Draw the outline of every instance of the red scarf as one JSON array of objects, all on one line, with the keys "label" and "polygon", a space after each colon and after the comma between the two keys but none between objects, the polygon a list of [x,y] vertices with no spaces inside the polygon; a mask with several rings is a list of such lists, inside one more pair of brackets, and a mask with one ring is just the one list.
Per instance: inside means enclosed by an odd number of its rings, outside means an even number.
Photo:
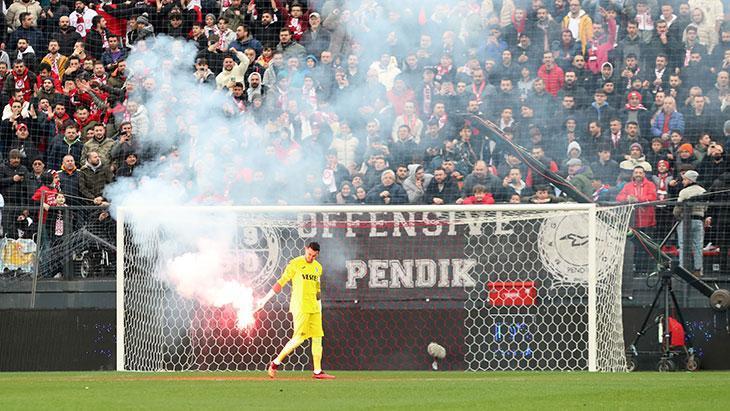
[{"label": "red scarf", "polygon": [[629,111],[633,111],[646,110],[646,108],[640,103],[639,105],[635,106],[631,106],[631,105],[627,103],[625,106],[625,109]]},{"label": "red scarf", "polygon": [[411,131],[415,133],[417,118],[417,116],[410,116],[406,114],[403,114],[403,121],[404,125],[407,125],[411,130]]},{"label": "red scarf", "polygon": [[83,13],[77,13],[78,16],[76,26],[76,31],[83,37],[87,36],[86,35],[86,30],[84,22]]},{"label": "red scarf", "polygon": [[668,133],[672,114],[667,115],[666,113],[664,116],[664,122],[662,132],[664,133]]},{"label": "red scarf", "polygon": [[475,97],[478,102],[481,103],[481,96],[487,82],[483,81],[480,85],[478,90],[477,90],[476,84],[472,84],[472,90]]},{"label": "red scarf", "polygon": [[32,90],[31,91],[31,86],[28,75],[28,68],[25,68],[23,74],[19,75],[13,70],[11,71],[16,90],[23,90],[23,96],[25,101],[30,101],[31,94]]},{"label": "red scarf", "polygon": [[516,21],[515,16],[513,11],[511,18],[511,21],[518,34],[518,35],[524,32],[526,21],[526,19],[521,20],[520,22]]}]

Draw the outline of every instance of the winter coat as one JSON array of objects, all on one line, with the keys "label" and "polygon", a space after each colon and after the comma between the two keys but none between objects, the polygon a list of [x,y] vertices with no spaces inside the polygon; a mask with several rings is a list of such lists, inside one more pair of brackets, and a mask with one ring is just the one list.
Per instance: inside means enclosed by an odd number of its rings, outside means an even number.
[{"label": "winter coat", "polygon": [[366,198],[366,204],[385,204],[382,197],[380,197],[380,193],[387,190],[390,194],[390,201],[389,205],[404,204],[408,204],[408,196],[404,188],[399,183],[395,183],[388,187],[382,184],[378,184],[368,191]]},{"label": "winter coat", "polygon": [[409,204],[422,204],[425,191],[434,175],[425,173],[421,188],[416,185],[416,178],[415,176],[417,168],[422,167],[418,164],[408,165],[409,175],[403,183],[403,186],[407,193]]},{"label": "winter coat", "polygon": [[81,152],[81,158],[79,164],[86,164],[87,154],[94,151],[98,153],[101,159],[102,163],[107,165],[111,164],[111,151],[114,145],[114,141],[111,138],[105,137],[100,141],[99,141],[94,138],[84,143],[83,148]]},{"label": "winter coat", "polygon": [[[628,202],[628,196],[635,196],[638,202],[649,202],[657,200],[656,186],[645,177],[640,183],[632,181],[625,184],[615,199],[620,202]],[[634,227],[638,228],[653,227],[656,225],[655,212],[654,205],[637,207]]]},{"label": "winter coat", "polygon": [[[673,214],[676,219],[681,220],[684,214],[683,206],[679,203],[689,200],[690,198],[704,194],[706,190],[698,184],[694,183],[685,187],[679,192],[678,203],[673,210]],[[690,213],[692,218],[704,218],[707,207],[700,205],[693,205]]]},{"label": "winter coat", "polygon": [[[29,173],[27,168],[21,164],[16,167],[13,167],[7,162],[0,166],[0,192],[4,198],[5,205],[24,205],[28,203],[29,197],[27,190],[27,184],[25,180],[30,178]],[[24,179],[17,182],[13,181],[13,175],[19,175],[24,177]]]},{"label": "winter coat", "polygon": [[76,164],[81,164],[82,153],[84,145],[79,138],[76,139],[72,142],[68,142],[62,134],[53,138],[53,139],[47,153],[47,159],[46,163],[49,169],[60,169],[62,165],[63,157],[70,154],[74,157]]},{"label": "winter coat", "polygon": [[590,198],[593,194],[594,190],[591,184],[593,173],[590,167],[581,167],[575,175],[569,177],[570,183],[579,191],[586,196]]},{"label": "winter coat", "polygon": [[62,168],[58,171],[60,191],[65,195],[67,195],[66,199],[68,205],[77,205],[80,203],[78,197],[80,197],[79,179],[80,175],[78,169],[74,168],[74,170],[70,173]]},{"label": "winter coat", "polygon": [[631,158],[623,161],[619,164],[620,170],[632,170],[636,167],[640,166],[648,173],[652,172],[653,168],[651,164],[645,160],[645,156],[642,156],[638,158]]},{"label": "winter coat", "polygon": [[[676,111],[671,114],[671,118],[669,120],[669,126],[668,128],[669,132],[676,129],[680,131],[680,133],[684,134],[685,128],[685,124],[683,114],[677,111]],[[663,130],[665,119],[665,115],[664,111],[660,111],[657,115],[653,123],[651,131],[654,137],[659,137],[663,134]]]},{"label": "winter coat", "polygon": [[239,60],[239,63],[234,65],[233,69],[227,72],[224,68],[216,77],[216,81],[217,89],[222,89],[232,83],[238,82],[243,83],[245,82],[245,74],[250,63],[248,58],[242,51],[237,51],[236,54]]},{"label": "winter coat", "polygon": [[439,190],[439,184],[435,178],[432,179],[426,189],[424,196],[424,204],[433,204],[433,198],[439,198],[443,200],[443,204],[454,204],[460,195],[459,189],[455,181],[451,177],[447,177],[443,183],[443,187]]},{"label": "winter coat", "polygon": [[[579,39],[581,43],[582,47],[581,53],[585,54],[586,50],[586,46],[589,40],[593,38],[593,23],[591,18],[586,14],[584,10],[581,10],[579,14]],[[570,13],[563,18],[562,25],[563,29],[568,29],[570,21]]]},{"label": "winter coat", "polygon": [[112,181],[113,175],[109,167],[102,162],[96,168],[92,168],[90,164],[87,164],[82,167],[79,172],[79,189],[82,197],[93,200],[95,198],[102,196],[105,186]]},{"label": "winter coat", "polygon": [[469,196],[473,194],[474,188],[477,185],[483,185],[486,189],[487,193],[495,194],[501,186],[502,181],[494,175],[490,171],[485,178],[480,178],[472,173],[466,176],[464,180],[464,184],[462,188],[462,192],[463,196]]}]

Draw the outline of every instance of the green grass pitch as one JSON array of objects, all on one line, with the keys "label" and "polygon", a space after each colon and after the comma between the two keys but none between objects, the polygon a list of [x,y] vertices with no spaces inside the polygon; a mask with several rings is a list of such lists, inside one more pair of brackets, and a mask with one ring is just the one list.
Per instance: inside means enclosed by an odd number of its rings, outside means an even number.
[{"label": "green grass pitch", "polygon": [[704,372],[693,373],[684,372],[666,373],[648,372],[613,374],[573,372],[333,372],[338,379],[330,381],[313,381],[309,372],[281,372],[277,379],[271,380],[262,372],[194,373],[43,372],[31,373],[0,373],[0,410],[95,410],[150,409],[195,410],[284,409],[307,410],[401,409],[418,410],[491,409],[539,410],[550,409],[615,409],[638,410],[656,409],[701,410],[727,409],[730,372]]}]

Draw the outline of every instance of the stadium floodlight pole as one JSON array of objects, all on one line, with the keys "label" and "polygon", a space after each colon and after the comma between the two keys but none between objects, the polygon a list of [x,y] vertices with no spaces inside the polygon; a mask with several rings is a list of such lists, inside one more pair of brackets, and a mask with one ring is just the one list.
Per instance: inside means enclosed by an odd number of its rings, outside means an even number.
[{"label": "stadium floodlight pole", "polygon": [[116,278],[116,367],[117,371],[125,371],[125,331],[124,322],[125,318],[124,311],[124,260],[125,254],[124,231],[124,207],[117,207],[116,219],[117,223],[116,237],[117,251]]}]

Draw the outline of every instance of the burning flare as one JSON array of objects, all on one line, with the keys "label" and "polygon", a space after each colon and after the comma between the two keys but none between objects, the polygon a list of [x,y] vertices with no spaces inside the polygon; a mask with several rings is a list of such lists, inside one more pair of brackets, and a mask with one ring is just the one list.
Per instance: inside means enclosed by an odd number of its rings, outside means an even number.
[{"label": "burning flare", "polygon": [[203,240],[198,243],[198,251],[185,253],[168,261],[164,274],[181,297],[198,301],[201,305],[219,308],[229,305],[236,311],[236,327],[242,329],[250,327],[254,322],[254,300],[252,288],[242,283],[236,277],[235,267],[230,263],[235,259],[224,245],[212,240]]}]

